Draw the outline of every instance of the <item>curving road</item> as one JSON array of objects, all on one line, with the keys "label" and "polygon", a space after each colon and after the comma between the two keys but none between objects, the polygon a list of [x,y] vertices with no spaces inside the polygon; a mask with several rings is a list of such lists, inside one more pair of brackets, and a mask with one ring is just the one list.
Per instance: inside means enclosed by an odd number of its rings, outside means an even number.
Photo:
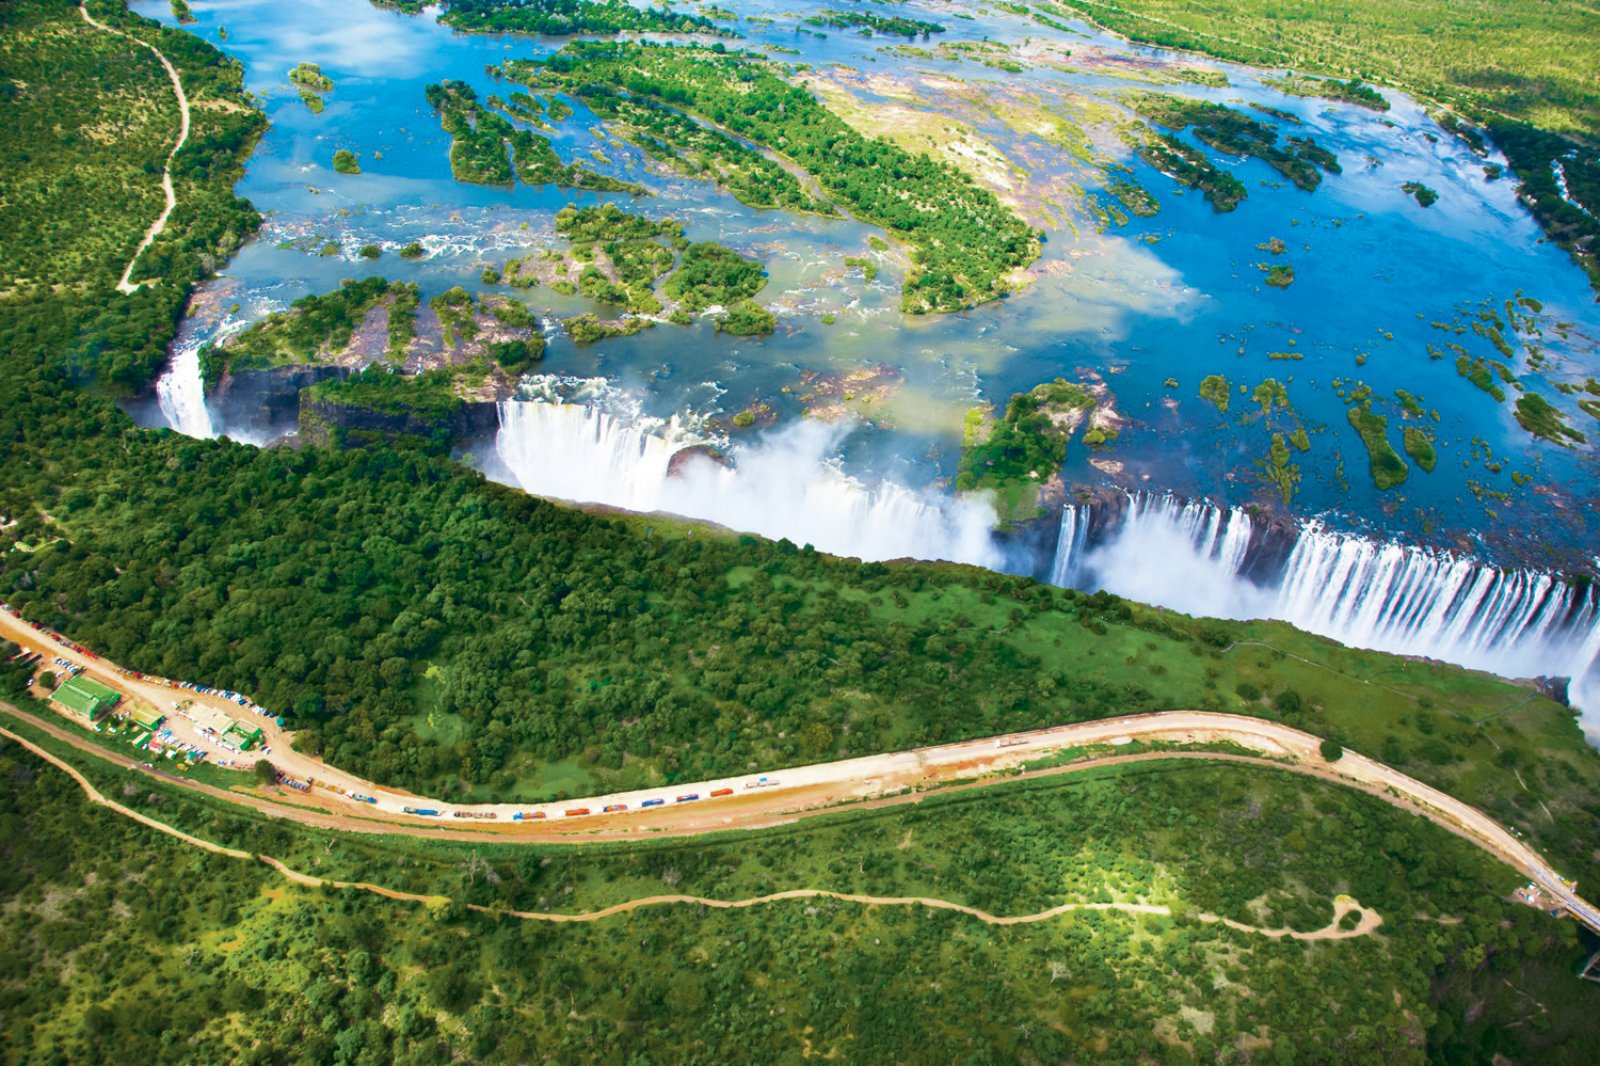
[{"label": "curving road", "polygon": [[116,287],[121,293],[130,294],[136,291],[142,283],[131,283],[131,274],[141,255],[163,231],[176,203],[175,191],[171,176],[172,162],[186,144],[191,128],[191,115],[188,100],[178,72],[162,52],[153,45],[95,19],[85,5],[78,7],[84,21],[105,32],[124,37],[152,52],[163,66],[175,92],[180,111],[180,129],[178,138],[167,159],[162,176],[165,206],[161,213],[148,229],[127,265]]},{"label": "curving road", "polygon": [[[571,913],[515,910],[466,903],[469,910],[525,920],[558,923],[590,923],[648,907],[688,905],[727,910],[751,908],[777,902],[804,899],[825,899],[870,906],[917,906],[954,912],[993,926],[1035,924],[1077,911],[1111,911],[1171,917],[1171,908],[1165,905],[1118,902],[1065,903],[1041,911],[1002,917],[975,907],[935,897],[893,897],[804,888],[733,900],[681,894],[655,895],[628,900],[591,911]],[[262,862],[292,882],[309,887],[363,891],[391,899],[428,904],[449,901],[444,897],[408,892],[368,883],[321,878],[298,871],[276,858],[224,846],[194,836],[107,798],[72,765],[2,726],[0,733],[71,776],[93,803],[195,847],[234,859]],[[1266,929],[1208,913],[1193,915],[1199,921],[1274,939],[1288,938],[1305,941],[1350,939],[1369,935],[1382,925],[1382,916],[1345,895],[1335,898],[1330,924],[1317,930],[1303,931],[1286,928]],[[1341,922],[1351,912],[1359,914],[1359,921],[1348,929]]]},{"label": "curving road", "polygon": [[[1124,746],[1136,741],[1166,745],[1237,745],[1255,755],[1160,752],[1077,762],[1030,772],[1032,776],[1081,770],[1088,766],[1178,755],[1271,765],[1357,788],[1441,825],[1523,873],[1583,924],[1600,934],[1600,910],[1583,899],[1534,849],[1472,805],[1350,750],[1332,764],[1320,756],[1321,738],[1279,723],[1230,714],[1184,710],[1141,714],[785,769],[769,775],[748,774],[546,804],[451,804],[376,785],[291,748],[290,737],[272,721],[219,696],[172,690],[170,683],[130,677],[107,661],[64,644],[5,610],[0,610],[0,636],[82,666],[86,673],[137,700],[168,711],[176,695],[215,706],[265,729],[273,763],[284,773],[320,783],[303,799],[289,792],[288,803],[221,790],[174,777],[174,782],[308,824],[329,825],[327,811],[338,811],[332,825],[357,831],[459,836],[462,829],[511,841],[635,839],[642,835],[686,835],[779,824],[849,803],[875,804],[914,801],[928,788],[962,782],[977,788],[1001,772],[1017,773],[1026,763],[1049,759],[1071,749]],[[83,736],[14,708],[7,708],[84,750],[114,758]]]}]

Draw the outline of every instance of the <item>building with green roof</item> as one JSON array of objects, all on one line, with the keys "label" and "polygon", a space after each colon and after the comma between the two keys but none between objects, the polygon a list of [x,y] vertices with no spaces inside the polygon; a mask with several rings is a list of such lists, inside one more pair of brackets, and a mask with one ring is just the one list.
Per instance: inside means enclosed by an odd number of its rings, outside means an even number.
[{"label": "building with green roof", "polygon": [[165,719],[164,713],[152,709],[136,708],[131,713],[131,720],[141,727],[153,732],[160,728]]},{"label": "building with green roof", "polygon": [[51,697],[52,701],[69,710],[86,716],[92,720],[115,706],[122,699],[119,693],[107,686],[90,678],[80,675],[70,679],[58,687]]}]

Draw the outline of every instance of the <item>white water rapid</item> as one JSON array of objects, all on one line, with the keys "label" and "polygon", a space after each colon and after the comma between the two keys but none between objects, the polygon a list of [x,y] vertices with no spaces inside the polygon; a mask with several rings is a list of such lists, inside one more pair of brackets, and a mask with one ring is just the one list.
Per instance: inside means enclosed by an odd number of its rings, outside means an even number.
[{"label": "white water rapid", "polygon": [[[1248,512],[1163,495],[1134,494],[1120,523],[1098,544],[1088,544],[1089,508],[1080,504],[1063,511],[1052,575],[1055,583],[1106,589],[1126,597],[1190,613],[1230,618],[1274,618],[1352,646],[1440,659],[1510,677],[1563,676],[1572,678],[1572,702],[1600,714],[1600,601],[1592,589],[1543,572],[1494,568],[1470,557],[1340,533],[1311,522],[1302,529],[1275,582],[1263,587],[1242,575],[1254,528]],[[1589,725],[1591,736],[1600,735],[1600,719]]]},{"label": "white water rapid", "polygon": [[199,353],[205,342],[198,331],[183,330],[176,341],[168,369],[157,379],[156,390],[161,412],[169,427],[187,436],[198,438],[213,438],[217,433],[206,405]]},{"label": "white water rapid", "polygon": [[638,511],[663,511],[714,522],[731,528],[812,545],[821,551],[875,561],[906,557],[951,560],[998,568],[1002,559],[990,536],[996,515],[986,503],[921,493],[887,481],[869,485],[844,473],[834,457],[847,428],[805,420],[750,444],[727,447],[728,466],[701,455],[690,455],[669,475],[672,457],[684,448],[708,442],[681,423],[613,412],[592,404],[521,400],[501,402],[496,452],[518,486],[533,494],[576,501],[601,503]]}]

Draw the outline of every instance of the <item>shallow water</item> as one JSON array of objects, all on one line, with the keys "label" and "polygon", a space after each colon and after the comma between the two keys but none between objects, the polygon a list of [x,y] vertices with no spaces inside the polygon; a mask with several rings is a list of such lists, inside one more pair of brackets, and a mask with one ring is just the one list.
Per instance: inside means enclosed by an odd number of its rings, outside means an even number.
[{"label": "shallow water", "polygon": [[[1534,441],[1512,415],[1426,349],[1456,341],[1481,358],[1499,358],[1484,338],[1433,329],[1486,300],[1494,309],[1519,292],[1542,301],[1546,372],[1523,374],[1526,385],[1570,412],[1576,428],[1600,438],[1600,427],[1551,386],[1600,374],[1600,313],[1580,272],[1541,236],[1507,180],[1487,181],[1479,159],[1396,92],[1389,113],[1285,95],[1259,80],[1268,73],[1123,43],[1085,27],[1075,38],[1000,12],[961,20],[952,4],[906,3],[895,12],[942,22],[949,32],[928,42],[1064,40],[1082,68],[1006,73],[975,64],[888,55],[889,37],[797,33],[794,15],[812,4],[741,4],[743,48],[778,43],[867,100],[892,105],[913,85],[918,103],[962,121],[1010,161],[1025,161],[1035,190],[1101,181],[1060,149],[1007,123],[1018,106],[1114,107],[1117,93],[1144,88],[1280,109],[1301,118],[1284,135],[1309,135],[1338,155],[1344,170],[1305,194],[1262,163],[1211,155],[1248,185],[1249,198],[1227,216],[1130,155],[1101,122],[1089,124],[1097,145],[1160,200],[1160,214],[1097,234],[1087,211],[1061,198],[1036,281],[1018,295],[963,314],[907,318],[896,311],[899,271],[889,260],[874,284],[846,271],[844,257],[869,254],[866,224],[751,210],[709,185],[650,172],[637,152],[605,139],[610,166],[592,163],[593,119],[580,107],[554,138],[561,155],[645,184],[659,195],[623,206],[684,218],[691,238],[720,240],[767,260],[772,280],[760,297],[781,313],[779,333],[765,340],[718,337],[707,324],[656,329],[587,348],[556,340],[540,373],[606,378],[633,392],[649,416],[732,414],[760,400],[777,412],[776,432],[803,415],[801,371],[847,371],[886,362],[902,371],[900,388],[834,444],[852,474],[891,477],[919,490],[953,474],[963,411],[1055,377],[1102,376],[1131,425],[1100,453],[1074,443],[1065,473],[1069,483],[1106,483],[1091,457],[1123,463],[1122,482],[1241,503],[1276,500],[1258,470],[1274,431],[1304,426],[1312,438],[1292,512],[1412,540],[1464,543],[1489,556],[1570,564],[1594,554],[1595,452]],[[245,62],[247,88],[263,97],[271,123],[239,190],[269,217],[263,232],[226,269],[224,302],[191,325],[186,345],[240,316],[249,318],[349,277],[373,274],[418,281],[426,297],[458,283],[476,291],[482,266],[554,242],[552,216],[562,205],[604,198],[552,188],[500,190],[452,181],[445,136],[423,98],[423,86],[450,77],[502,94],[485,65],[558,48],[563,41],[468,35],[351,0],[222,0],[196,5],[193,30]],[[1365,451],[1334,388],[1366,383],[1400,448],[1398,388],[1438,413],[1438,468],[1384,494],[1372,487]],[[1201,378],[1217,372],[1250,389],[1267,376],[1286,383],[1293,410],[1264,421],[1237,390],[1227,417],[1195,395]],[[284,75],[300,61],[318,62],[336,84],[320,116],[308,111]],[[1147,84],[1129,76],[1188,64],[1226,71],[1228,88]],[[596,307],[536,289],[524,296],[538,312],[566,315]],[[1297,280],[1285,291],[1265,286],[1256,262],[1292,262]],[[1439,190],[1439,202],[1424,211],[1398,187],[1412,179]],[[335,175],[330,157],[340,147],[361,156],[361,176]],[[416,263],[392,254],[418,238],[430,254]],[[354,255],[368,241],[386,249],[377,263]],[[1274,236],[1289,246],[1281,258],[1256,249]],[[168,6],[150,2],[139,11],[170,23]],[[334,240],[338,255],[315,254]]]}]

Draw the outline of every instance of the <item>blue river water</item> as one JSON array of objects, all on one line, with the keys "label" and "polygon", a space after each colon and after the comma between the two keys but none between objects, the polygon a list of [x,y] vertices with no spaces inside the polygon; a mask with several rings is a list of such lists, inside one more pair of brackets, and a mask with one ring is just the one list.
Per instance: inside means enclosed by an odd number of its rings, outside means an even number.
[{"label": "blue river water", "polygon": [[[1064,474],[1067,483],[1165,490],[1234,505],[1260,503],[1375,535],[1468,548],[1486,557],[1573,567],[1596,555],[1599,423],[1556,387],[1600,377],[1600,309],[1582,274],[1518,204],[1512,178],[1490,179],[1482,159],[1402,94],[1386,90],[1389,112],[1288,95],[1263,80],[1277,74],[1129,44],[1081,24],[1070,34],[1000,11],[963,19],[961,5],[911,0],[891,13],[941,22],[948,32],[896,52],[901,41],[798,22],[822,3],[741,3],[735,43],[810,67],[807,76],[873,111],[933,114],[999,155],[998,192],[1048,233],[1034,281],[1012,297],[960,314],[908,318],[897,311],[900,263],[870,248],[871,225],[749,209],[716,187],[652,170],[640,153],[603,134],[582,106],[553,136],[561,156],[648,186],[651,198],[467,185],[451,179],[447,138],[422,96],[425,85],[451,78],[503,95],[486,66],[559,48],[562,40],[458,34],[434,22],[350,0],[199,0],[191,30],[239,59],[271,122],[239,189],[268,220],[199,303],[191,333],[203,337],[354,277],[375,274],[419,282],[425,298],[457,283],[478,291],[483,266],[556,243],[552,215],[565,204],[617,199],[630,209],[684,219],[691,238],[720,240],[767,261],[771,280],[760,298],[780,314],[779,332],[763,340],[718,336],[707,321],[586,347],[555,339],[540,374],[610,381],[655,417],[728,415],[760,402],[775,411],[778,431],[804,417],[805,372],[846,373],[887,365],[897,380],[832,447],[850,472],[935,490],[954,474],[964,412],[1057,377],[1104,382],[1124,422],[1117,440],[1100,450],[1073,443]],[[1247,185],[1248,199],[1226,215],[1137,159],[1114,132],[1133,117],[1118,99],[1144,89],[1284,111],[1283,135],[1309,136],[1338,155],[1343,170],[1304,193],[1261,162],[1207,153]],[[1502,359],[1471,321],[1521,295],[1529,336],[1506,330],[1521,386],[1552,401],[1592,443],[1568,449],[1532,437],[1512,416],[1516,390],[1501,404],[1457,372],[1453,342],[1478,359]],[[1104,175],[1039,132],[1038,115],[1066,116],[1159,201],[1160,213],[1099,230],[1073,184],[1095,193]],[[1340,393],[1366,385],[1397,450],[1407,421],[1436,435],[1437,468],[1380,493]],[[1274,433],[1306,429],[1311,449],[1292,455],[1302,479],[1286,507],[1261,472]],[[299,62],[316,62],[336,85],[314,115],[285,76]],[[542,315],[599,310],[582,299],[539,289],[521,295]],[[985,67],[945,45],[1007,47],[1023,72]],[[1267,377],[1284,384],[1290,406],[1263,417],[1248,393]],[[1233,390],[1226,415],[1197,394],[1202,378],[1222,374]],[[1222,89],[1174,80],[1184,66],[1224,72]],[[1262,266],[1288,262],[1296,279],[1284,290],[1265,285]],[[335,149],[357,152],[363,173],[339,176],[330,167]],[[1399,187],[1411,180],[1438,190],[1438,203],[1425,209]],[[843,260],[870,256],[884,268],[870,284]],[[171,25],[167,3],[147,0],[134,9]],[[429,255],[412,263],[392,253],[421,239]],[[1396,390],[1414,395],[1425,414],[1407,417]],[[354,254],[369,241],[386,248],[375,263]]]}]

